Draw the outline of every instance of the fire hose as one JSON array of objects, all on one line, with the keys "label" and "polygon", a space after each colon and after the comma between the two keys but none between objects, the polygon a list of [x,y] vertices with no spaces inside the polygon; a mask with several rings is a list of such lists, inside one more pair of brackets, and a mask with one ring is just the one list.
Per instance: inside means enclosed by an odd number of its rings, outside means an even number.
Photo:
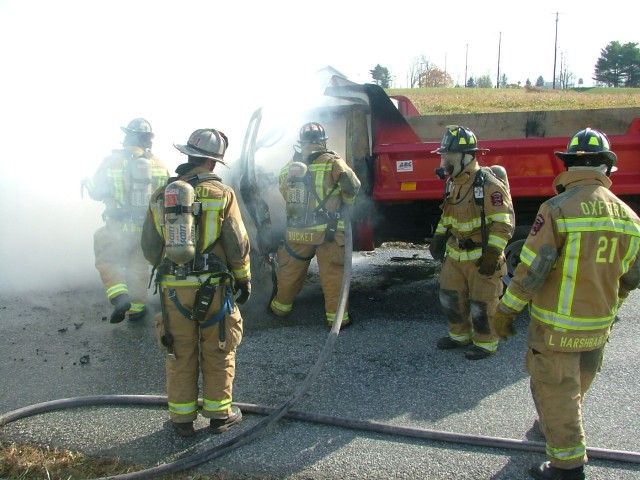
[{"label": "fire hose", "polygon": [[[191,456],[141,471],[102,478],[129,480],[133,479],[138,480],[151,478],[191,468],[221,456],[253,440],[269,426],[287,414],[293,405],[304,396],[318,376],[322,368],[335,348],[347,302],[352,269],[352,235],[350,213],[346,208],[344,212],[345,235],[344,270],[336,317],[325,344],[316,361],[304,380],[297,388],[289,399],[270,411],[264,419],[249,429],[221,444]],[[117,404],[160,405],[168,403],[165,396],[128,395],[104,395],[63,399],[39,404],[14,411],[0,417],[0,426],[24,417],[55,410],[78,406],[112,405]],[[266,407],[261,407],[261,412],[267,412]],[[235,404],[243,408],[242,404]],[[251,410],[247,404],[247,411]]]},{"label": "fire hose", "polygon": [[[349,211],[345,211],[345,262],[341,293],[335,320],[321,353],[305,379],[297,388],[289,399],[277,407],[272,407],[234,402],[243,412],[266,415],[263,420],[242,433],[219,445],[169,463],[136,472],[101,478],[116,480],[147,479],[192,468],[224,455],[237,448],[248,443],[264,432],[266,428],[283,417],[297,420],[330,425],[345,428],[452,443],[544,453],[545,443],[505,438],[455,433],[400,426],[376,422],[291,410],[292,406],[307,392],[317,377],[336,344],[347,301],[352,270],[352,236]],[[61,399],[42,403],[15,410],[0,417],[0,426],[33,415],[75,407],[106,405],[128,405],[167,406],[167,396],[141,395],[98,395]],[[588,447],[587,451],[589,458],[630,463],[640,463],[640,452],[625,451]]]}]

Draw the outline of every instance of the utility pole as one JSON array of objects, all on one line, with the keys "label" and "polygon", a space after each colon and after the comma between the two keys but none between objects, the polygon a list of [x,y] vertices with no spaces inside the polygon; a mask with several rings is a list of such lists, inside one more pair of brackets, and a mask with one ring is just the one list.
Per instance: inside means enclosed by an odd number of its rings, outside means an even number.
[{"label": "utility pole", "polygon": [[555,13],[556,17],[555,35],[554,56],[553,78],[553,88],[555,91],[556,85],[556,72],[557,52],[557,48],[558,26],[558,17],[559,13],[557,12]]},{"label": "utility pole", "polygon": [[497,74],[497,79],[496,88],[500,88],[500,63],[501,43],[501,32],[499,32],[499,38],[498,55]]},{"label": "utility pole", "polygon": [[468,43],[466,44],[465,63],[465,69],[464,86],[466,89],[467,85],[467,75],[468,57]]}]

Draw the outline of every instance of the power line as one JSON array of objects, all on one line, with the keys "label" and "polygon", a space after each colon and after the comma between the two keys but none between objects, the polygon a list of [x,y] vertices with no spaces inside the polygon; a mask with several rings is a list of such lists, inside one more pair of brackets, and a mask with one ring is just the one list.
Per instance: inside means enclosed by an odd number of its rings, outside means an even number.
[{"label": "power line", "polygon": [[556,81],[556,73],[557,51],[557,43],[558,21],[558,12],[555,13],[556,17],[555,36],[554,51],[554,55],[553,76],[553,88],[555,91]]}]

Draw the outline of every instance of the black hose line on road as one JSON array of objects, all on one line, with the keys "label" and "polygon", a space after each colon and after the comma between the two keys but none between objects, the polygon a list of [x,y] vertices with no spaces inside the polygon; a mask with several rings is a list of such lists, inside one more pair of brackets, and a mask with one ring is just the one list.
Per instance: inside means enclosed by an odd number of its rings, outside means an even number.
[{"label": "black hose line on road", "polygon": [[[521,450],[545,453],[544,443],[502,438],[461,434],[391,425],[377,422],[359,420],[291,410],[291,408],[309,389],[335,347],[347,301],[352,268],[352,236],[349,213],[345,211],[345,262],[342,288],[335,320],[322,351],[307,376],[290,398],[278,407],[270,407],[233,402],[245,412],[266,415],[262,421],[240,434],[223,443],[196,454],[172,462],[136,472],[103,478],[98,480],[139,480],[151,478],[192,468],[221,456],[254,439],[268,427],[283,417],[299,420],[373,432],[447,442],[494,448]],[[168,401],[167,396],[141,395],[97,395],[93,396],[67,398],[41,403],[15,410],[0,417],[0,427],[19,419],[38,414],[75,407],[107,405],[129,405],[166,406]],[[590,458],[630,463],[640,463],[640,452],[631,452],[588,447],[587,452]]]},{"label": "black hose line on road", "polygon": [[[273,410],[262,421],[227,441],[221,444],[198,453],[172,462],[136,472],[108,477],[104,477],[98,480],[142,480],[191,468],[221,456],[254,439],[268,427],[284,416],[291,408],[309,389],[318,376],[322,368],[335,348],[347,302],[352,271],[353,238],[352,233],[350,211],[348,207],[342,211],[345,227],[345,243],[343,276],[339,300],[335,318],[331,329],[323,348],[304,381],[300,384],[289,399]],[[0,426],[22,417],[33,414],[72,406],[121,403],[129,401],[157,402],[161,399],[166,404],[166,397],[148,396],[119,396],[99,396],[64,399],[57,402],[48,402],[12,412],[0,418]],[[15,412],[21,412],[20,416]]]},{"label": "black hose line on road", "polygon": [[[377,422],[293,410],[289,410],[283,416],[290,419],[385,434],[467,445],[545,453],[545,444],[541,442],[455,433],[393,425]],[[37,404],[12,411],[0,417],[0,426],[34,415],[76,407],[110,405],[167,406],[167,396],[156,395],[98,395],[61,399]],[[635,452],[587,447],[588,457],[595,459],[627,463],[640,463],[640,452]],[[279,410],[278,408],[258,405],[233,402],[244,412],[262,415],[270,415]],[[127,475],[146,474],[150,469]],[[199,462],[181,469],[189,468],[205,462]],[[229,443],[236,444],[233,438]],[[160,466],[165,467],[177,462]],[[209,453],[202,452],[199,456]],[[217,449],[227,444],[215,447]]]}]

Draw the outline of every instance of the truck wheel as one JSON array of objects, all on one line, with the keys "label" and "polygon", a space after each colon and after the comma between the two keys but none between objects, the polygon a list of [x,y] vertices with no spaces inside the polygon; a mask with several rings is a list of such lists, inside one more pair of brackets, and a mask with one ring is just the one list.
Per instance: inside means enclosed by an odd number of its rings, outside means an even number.
[{"label": "truck wheel", "polygon": [[509,277],[513,276],[515,270],[520,261],[520,254],[523,246],[525,242],[525,239],[522,239],[512,242],[506,247],[504,252],[506,259],[506,264]]}]

